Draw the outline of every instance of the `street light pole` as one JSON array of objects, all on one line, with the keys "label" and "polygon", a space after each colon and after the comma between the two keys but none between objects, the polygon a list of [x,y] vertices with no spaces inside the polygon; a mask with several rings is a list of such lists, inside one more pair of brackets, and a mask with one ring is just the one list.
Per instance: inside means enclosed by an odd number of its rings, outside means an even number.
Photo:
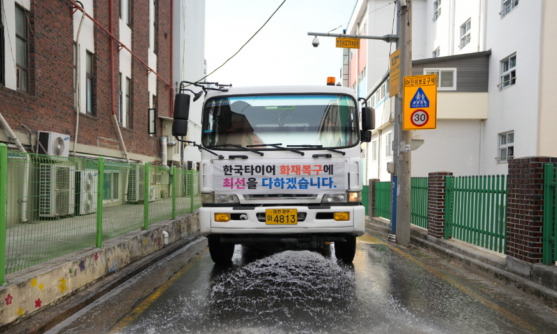
[{"label": "street light pole", "polygon": [[363,35],[354,35],[308,32],[308,35],[316,37],[312,43],[316,48],[319,44],[317,36],[381,40],[388,42],[397,42],[397,45],[400,50],[400,69],[399,88],[400,90],[395,99],[395,112],[393,150],[393,157],[395,168],[393,176],[393,210],[391,216],[393,224],[396,222],[392,232],[396,233],[396,243],[407,246],[410,242],[410,201],[411,179],[411,153],[412,135],[411,131],[402,129],[402,121],[404,77],[412,75],[412,25],[411,4],[412,0],[397,0],[398,26],[398,35],[371,36]]},{"label": "street light pole", "polygon": [[412,74],[412,29],[411,0],[399,0],[397,3],[399,19],[399,34],[400,38],[398,42],[400,50],[400,92],[397,97],[397,102],[395,108],[395,146],[394,155],[396,183],[396,188],[392,190],[396,192],[396,225],[396,242],[401,245],[408,245],[410,242],[410,230],[411,210],[410,206],[411,180],[411,153],[412,131],[402,129],[402,115],[403,105],[401,100],[403,95],[404,77]]}]

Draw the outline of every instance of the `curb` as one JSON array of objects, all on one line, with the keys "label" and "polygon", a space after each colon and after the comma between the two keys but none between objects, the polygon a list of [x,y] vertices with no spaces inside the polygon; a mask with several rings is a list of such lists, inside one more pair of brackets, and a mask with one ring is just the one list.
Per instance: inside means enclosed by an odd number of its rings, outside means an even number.
[{"label": "curb", "polygon": [[193,236],[181,239],[159,250],[132,263],[111,275],[97,281],[86,288],[70,296],[60,303],[52,305],[20,321],[0,327],[0,332],[21,333],[43,333],[52,328],[61,322],[108,293],[147,268],[157,262],[180,250],[189,244],[194,248],[194,252],[185,261],[189,262],[194,256],[204,250],[207,245],[206,239],[195,235]]},{"label": "curb", "polygon": [[[557,307],[557,291],[549,286],[537,282],[536,280],[550,283],[551,285],[557,278],[557,269],[553,267],[541,269],[539,265],[533,265],[530,274],[535,277],[524,277],[508,270],[508,256],[483,249],[454,240],[447,240],[428,237],[426,230],[413,226],[411,228],[411,243],[419,247],[430,250],[443,257],[449,259],[457,260],[467,267],[480,270],[508,284],[512,284],[519,289],[539,298],[547,305],[551,307]],[[389,222],[374,218],[366,220],[366,229],[372,230],[386,235],[390,233]],[[535,273],[543,271],[542,275]]]}]

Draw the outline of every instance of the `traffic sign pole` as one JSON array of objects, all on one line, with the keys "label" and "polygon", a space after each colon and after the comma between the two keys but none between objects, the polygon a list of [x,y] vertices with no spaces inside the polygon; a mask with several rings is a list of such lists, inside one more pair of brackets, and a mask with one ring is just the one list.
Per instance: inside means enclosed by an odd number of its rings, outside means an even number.
[{"label": "traffic sign pole", "polygon": [[[395,123],[395,142],[393,154],[395,165],[395,175],[397,182],[396,196],[394,197],[396,201],[396,242],[401,245],[409,245],[410,241],[410,198],[411,176],[411,152],[412,132],[409,130],[403,130],[402,123],[402,111],[403,107],[401,101],[400,93],[397,98]],[[412,30],[411,0],[407,0],[405,5],[401,5],[401,1],[397,1],[399,17],[399,40],[398,42],[400,50],[400,87],[403,87],[404,82],[404,77],[410,75],[412,72],[411,56]]]}]

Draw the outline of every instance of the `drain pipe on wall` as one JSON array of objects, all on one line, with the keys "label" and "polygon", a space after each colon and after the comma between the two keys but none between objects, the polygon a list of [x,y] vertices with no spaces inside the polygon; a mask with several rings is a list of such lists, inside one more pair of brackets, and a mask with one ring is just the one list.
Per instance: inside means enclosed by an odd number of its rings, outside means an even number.
[{"label": "drain pipe on wall", "polygon": [[[27,217],[27,206],[29,186],[29,179],[30,159],[29,155],[25,154],[24,170],[23,191],[22,198],[20,202],[21,206],[21,222],[25,224],[28,220]],[[18,148],[22,152],[27,153],[27,152],[1,113],[0,114],[0,122],[7,133],[8,139],[13,141]]]},{"label": "drain pipe on wall", "polygon": [[167,146],[168,144],[168,137],[166,136],[162,136],[160,137],[161,153],[161,165],[164,166],[168,166],[167,162],[168,150]]}]

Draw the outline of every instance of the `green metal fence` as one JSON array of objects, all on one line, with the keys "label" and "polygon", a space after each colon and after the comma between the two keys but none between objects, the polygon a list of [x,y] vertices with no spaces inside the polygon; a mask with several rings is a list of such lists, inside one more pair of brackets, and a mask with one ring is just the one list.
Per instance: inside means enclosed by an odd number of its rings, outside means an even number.
[{"label": "green metal fence", "polygon": [[556,240],[557,234],[557,166],[550,164],[546,164],[544,167],[544,187],[543,222],[543,239],[542,262],[547,265],[553,264],[557,259],[557,244]]},{"label": "green metal fence", "polygon": [[417,226],[428,229],[428,177],[415,177],[411,179],[411,223]]},{"label": "green metal fence", "polygon": [[199,172],[146,164],[130,164],[97,159],[55,157],[7,150],[5,145],[0,144],[0,213],[0,256],[0,283],[4,281],[5,275],[87,247],[101,247],[104,241],[135,230],[148,228],[151,224],[167,219],[173,218],[182,213],[192,212],[201,206]]},{"label": "green metal fence", "polygon": [[507,192],[507,177],[503,175],[495,176],[482,176],[454,177],[450,176],[446,178],[445,217],[445,238],[454,238],[485,248],[499,252],[504,253],[506,248],[506,214]]},{"label": "green metal fence", "polygon": [[391,220],[391,182],[375,182],[375,199],[374,197],[375,212],[376,216]]},{"label": "green metal fence", "polygon": [[362,203],[365,209],[365,215],[368,216],[369,214],[369,186],[363,186],[362,193]]}]

